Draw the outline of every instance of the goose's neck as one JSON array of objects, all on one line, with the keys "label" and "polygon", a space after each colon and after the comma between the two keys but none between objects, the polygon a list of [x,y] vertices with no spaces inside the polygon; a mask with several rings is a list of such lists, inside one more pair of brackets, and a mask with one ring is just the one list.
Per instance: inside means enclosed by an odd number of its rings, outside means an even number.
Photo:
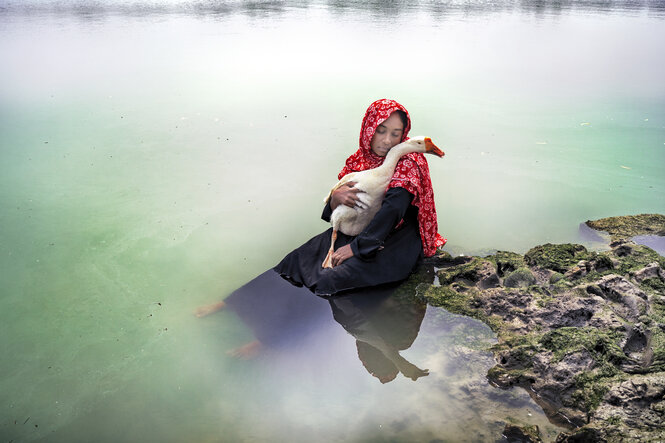
[{"label": "goose's neck", "polygon": [[377,168],[380,172],[378,173],[392,176],[394,172],[396,165],[402,156],[408,153],[414,152],[411,145],[404,143],[400,143],[394,147],[388,152],[382,165]]}]

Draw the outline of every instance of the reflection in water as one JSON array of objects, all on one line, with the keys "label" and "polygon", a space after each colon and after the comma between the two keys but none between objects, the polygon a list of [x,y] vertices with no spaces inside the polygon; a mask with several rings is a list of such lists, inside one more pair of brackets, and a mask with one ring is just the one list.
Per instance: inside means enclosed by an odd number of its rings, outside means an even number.
[{"label": "reflection in water", "polygon": [[662,256],[665,256],[665,237],[660,236],[656,235],[642,235],[631,238],[633,241],[639,244],[644,245],[652,249]]},{"label": "reflection in water", "polygon": [[188,14],[210,17],[225,17],[232,14],[241,14],[253,17],[274,17],[293,9],[324,8],[338,15],[353,14],[358,12],[369,13],[378,16],[392,17],[424,11],[432,16],[441,18],[450,15],[483,15],[506,12],[514,12],[556,15],[572,11],[582,11],[600,13],[620,13],[645,11],[656,16],[665,16],[665,2],[653,0],[616,1],[610,0],[562,0],[556,1],[534,0],[516,0],[500,2],[485,0],[409,1],[402,0],[384,1],[337,0],[281,1],[272,0],[256,1],[228,1],[174,0],[166,2],[157,2],[153,0],[123,0],[103,3],[87,0],[53,1],[40,1],[34,0],[22,1],[10,0],[0,3],[0,14],[13,13],[49,13],[70,14],[85,18],[94,19],[103,14],[117,14],[133,16],[142,16],[156,14]]},{"label": "reflection in water", "polygon": [[335,320],[356,339],[358,357],[368,372],[384,383],[394,380],[399,372],[413,380],[428,375],[428,370],[421,369],[401,356],[399,351],[408,349],[417,337],[427,306],[412,295],[395,295],[400,284],[393,284],[347,292],[327,300],[314,295],[307,288],[295,286],[280,277],[276,272],[269,270],[232,293],[225,301],[226,309],[234,311],[252,331],[256,340],[238,348],[233,353],[239,357],[253,357],[259,347],[268,347],[273,349],[297,347],[313,333],[322,329],[330,320],[330,306]]},{"label": "reflection in water", "polygon": [[263,346],[273,348],[296,347],[330,317],[328,304],[325,300],[314,296],[308,289],[292,285],[283,279],[273,270],[268,270],[232,293],[225,301],[227,309],[235,312],[251,330],[255,338]]},{"label": "reflection in water", "polygon": [[[350,292],[328,298],[317,297],[306,288],[293,286],[270,269],[232,293],[225,301],[226,310],[233,311],[252,332],[253,338],[240,338],[230,348],[244,341],[261,344],[260,355],[252,354],[253,346],[240,346],[239,357],[257,357],[251,364],[234,359],[210,360],[209,365],[220,372],[236,363],[243,373],[219,375],[226,387],[218,393],[219,399],[237,412],[239,423],[224,426],[225,432],[237,429],[240,437],[266,441],[287,437],[292,442],[291,434],[281,428],[297,429],[299,441],[430,441],[438,439],[454,441],[499,441],[507,419],[539,426],[545,441],[552,441],[561,429],[548,422],[541,410],[522,389],[499,390],[486,381],[487,371],[495,362],[487,348],[497,341],[487,326],[470,318],[451,314],[443,309],[428,307],[417,299],[417,284],[396,284]],[[434,277],[432,269],[421,267],[418,282]],[[250,431],[244,427],[255,419],[249,417],[261,417],[261,423]],[[232,323],[231,316],[204,324]],[[281,405],[282,410],[275,412],[275,405]]]},{"label": "reflection in water", "polygon": [[384,383],[394,380],[399,372],[413,380],[428,375],[428,370],[419,368],[400,355],[398,351],[408,349],[416,339],[426,311],[426,305],[412,296],[402,297],[393,296],[399,284],[366,289],[330,299],[330,303],[335,320],[356,339],[358,355],[367,371]]}]

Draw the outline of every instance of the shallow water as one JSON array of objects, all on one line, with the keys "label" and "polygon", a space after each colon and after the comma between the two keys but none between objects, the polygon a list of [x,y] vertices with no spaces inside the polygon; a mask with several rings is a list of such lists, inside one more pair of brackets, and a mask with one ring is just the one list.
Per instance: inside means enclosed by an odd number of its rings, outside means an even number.
[{"label": "shallow water", "polygon": [[376,97],[395,97],[411,111],[414,135],[429,135],[448,155],[430,161],[441,230],[452,254],[507,249],[521,252],[544,242],[580,241],[579,222],[600,217],[665,210],[665,61],[665,8],[661,2],[558,2],[556,7],[537,2],[393,2],[389,5],[361,2],[170,2],[0,1],[0,274],[0,335],[3,344],[0,431],[4,440],[256,440],[281,439],[371,440],[440,438],[478,440],[495,441],[509,417],[548,426],[541,410],[521,391],[501,391],[488,385],[483,374],[493,363],[486,344],[454,338],[479,335],[491,345],[492,335],[477,323],[429,307],[413,347],[402,353],[430,368],[431,375],[414,382],[403,377],[382,385],[358,361],[353,338],[326,315],[311,343],[243,362],[227,357],[225,351],[252,339],[249,329],[229,312],[198,321],[190,314],[196,306],[219,299],[276,263],[289,250],[327,227],[319,218],[323,198],[347,156],[354,150],[364,109]]}]

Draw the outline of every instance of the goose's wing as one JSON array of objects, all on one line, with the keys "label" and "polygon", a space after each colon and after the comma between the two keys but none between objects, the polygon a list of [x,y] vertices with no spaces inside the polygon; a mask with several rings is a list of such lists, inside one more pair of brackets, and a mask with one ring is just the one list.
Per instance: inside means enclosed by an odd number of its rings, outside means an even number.
[{"label": "goose's wing", "polygon": [[346,184],[351,181],[355,181],[352,179],[359,173],[355,172],[353,172],[346,175],[336,184],[333,187],[330,191],[326,198],[324,199],[324,203],[328,203],[331,197],[333,192],[342,186]]}]

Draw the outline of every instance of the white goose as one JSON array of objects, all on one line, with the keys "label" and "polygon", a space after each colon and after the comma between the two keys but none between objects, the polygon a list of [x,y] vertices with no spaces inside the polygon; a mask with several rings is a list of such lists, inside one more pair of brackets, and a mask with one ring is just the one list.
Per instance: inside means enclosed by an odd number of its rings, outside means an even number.
[{"label": "white goose", "polygon": [[331,222],[333,229],[330,249],[322,265],[325,268],[332,268],[331,260],[338,231],[351,236],[355,236],[361,233],[370,222],[379,210],[398,161],[402,156],[413,152],[430,153],[443,158],[444,154],[429,138],[420,136],[412,138],[393,147],[388,153],[381,166],[371,169],[347,174],[332,188],[325,200],[327,204],[335,190],[349,182],[356,182],[354,188],[362,190],[357,195],[362,205],[351,208],[342,204],[336,207],[331,216]]}]

